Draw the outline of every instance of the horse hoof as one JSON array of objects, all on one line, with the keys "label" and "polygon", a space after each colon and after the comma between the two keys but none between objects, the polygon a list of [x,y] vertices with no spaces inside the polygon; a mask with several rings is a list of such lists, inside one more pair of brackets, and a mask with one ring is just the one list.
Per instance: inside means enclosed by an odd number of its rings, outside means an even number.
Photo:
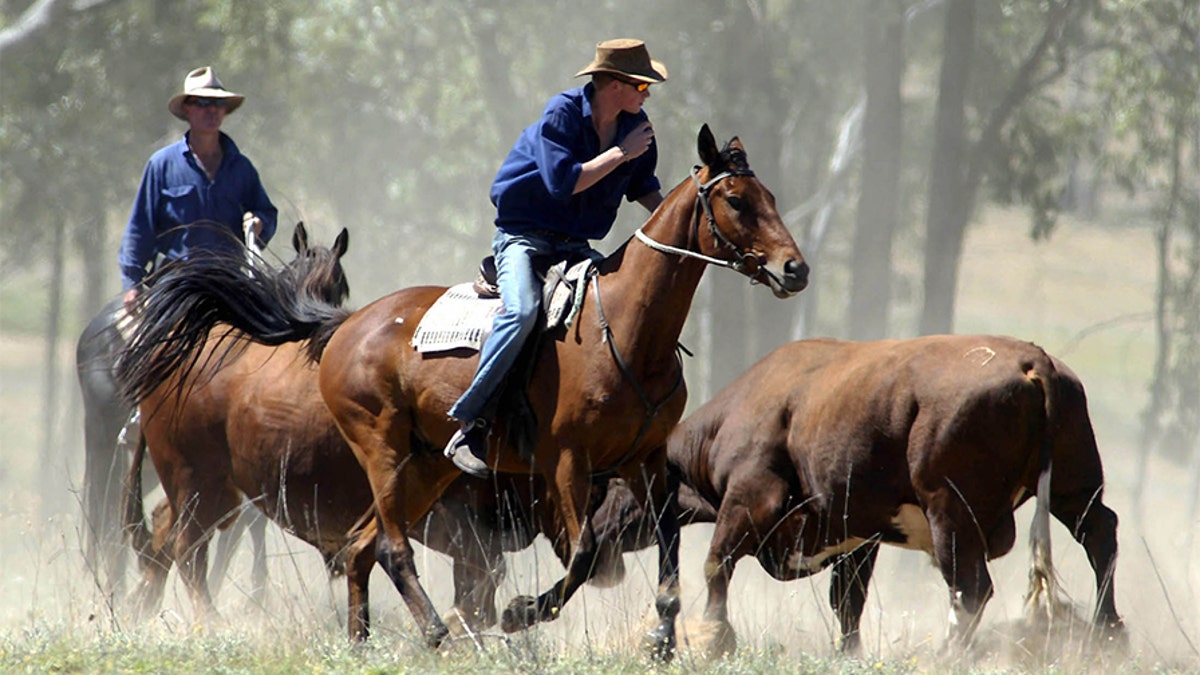
[{"label": "horse hoof", "polygon": [[501,630],[506,633],[512,633],[527,629],[538,622],[537,599],[527,595],[522,595],[514,598],[503,612],[501,620]]},{"label": "horse hoof", "polygon": [[672,661],[676,651],[676,639],[673,631],[666,631],[659,627],[646,633],[643,639],[643,647],[653,661],[665,664]]},{"label": "horse hoof", "polygon": [[423,631],[426,645],[430,650],[437,650],[447,638],[450,632],[447,626],[439,620],[435,625],[432,625]]},{"label": "horse hoof", "polygon": [[1100,626],[1098,633],[1098,638],[1102,648],[1119,652],[1129,652],[1129,637],[1124,623],[1120,618],[1114,621],[1106,622]]}]

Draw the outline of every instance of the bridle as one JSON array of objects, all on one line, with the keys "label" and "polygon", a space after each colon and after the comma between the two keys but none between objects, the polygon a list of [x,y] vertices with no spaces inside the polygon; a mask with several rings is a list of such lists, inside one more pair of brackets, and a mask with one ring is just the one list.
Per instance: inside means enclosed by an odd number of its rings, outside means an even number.
[{"label": "bridle", "polygon": [[694,166],[689,174],[697,186],[697,201],[700,207],[694,210],[693,230],[698,233],[700,216],[702,210],[707,220],[708,229],[717,245],[732,250],[735,256],[732,261],[708,256],[693,251],[664,244],[653,239],[640,228],[635,231],[635,236],[648,247],[658,251],[701,260],[707,263],[729,268],[742,274],[750,261],[758,265],[758,257],[746,252],[733,242],[717,227],[711,204],[710,194],[713,187],[726,178],[741,176],[754,177],[755,173],[749,169],[736,169],[723,171],[702,184],[697,174],[702,167]]}]

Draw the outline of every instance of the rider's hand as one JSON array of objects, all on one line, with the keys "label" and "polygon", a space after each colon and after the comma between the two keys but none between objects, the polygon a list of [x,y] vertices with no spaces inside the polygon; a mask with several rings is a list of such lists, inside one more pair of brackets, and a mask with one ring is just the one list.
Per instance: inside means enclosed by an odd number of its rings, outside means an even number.
[{"label": "rider's hand", "polygon": [[619,144],[624,154],[627,161],[638,157],[645,153],[649,148],[654,137],[654,132],[651,124],[648,120],[643,122],[623,138]]},{"label": "rider's hand", "polygon": [[257,239],[261,238],[262,228],[262,220],[252,212],[245,212],[243,216],[243,231],[248,230],[252,231]]},{"label": "rider's hand", "polygon": [[124,308],[127,313],[131,314],[135,311],[139,294],[139,289],[135,287],[125,292],[123,299]]}]

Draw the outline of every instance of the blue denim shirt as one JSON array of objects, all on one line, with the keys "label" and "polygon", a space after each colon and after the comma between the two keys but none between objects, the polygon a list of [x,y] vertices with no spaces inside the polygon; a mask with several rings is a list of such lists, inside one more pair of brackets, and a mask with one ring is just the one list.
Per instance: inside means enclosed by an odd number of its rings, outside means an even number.
[{"label": "blue denim shirt", "polygon": [[[160,253],[169,260],[186,258],[193,251],[238,253],[237,242],[242,240],[243,213],[254,212],[262,221],[261,240],[267,243],[276,231],[278,211],[266,194],[256,169],[227,134],[220,133],[223,157],[214,180],[210,180],[188,146],[186,133],[181,140],[155,152],[146,165],[122,242],[118,258],[124,291],[131,288],[145,278],[147,265]],[[221,231],[210,227],[182,227],[202,220],[214,221],[230,229],[234,236],[232,240]]]},{"label": "blue denim shirt", "polygon": [[[537,230],[547,230],[582,239],[601,239],[608,233],[615,221],[622,196],[632,201],[662,188],[656,176],[657,146],[653,142],[645,153],[635,159],[622,164],[594,185],[578,194],[571,195],[582,170],[582,164],[604,151],[593,124],[590,98],[594,87],[590,84],[560,93],[547,103],[540,119],[522,132],[494,179],[490,195],[497,209],[496,226],[507,233],[519,234]],[[615,137],[618,142],[648,116],[642,111],[635,115],[620,113]]]}]

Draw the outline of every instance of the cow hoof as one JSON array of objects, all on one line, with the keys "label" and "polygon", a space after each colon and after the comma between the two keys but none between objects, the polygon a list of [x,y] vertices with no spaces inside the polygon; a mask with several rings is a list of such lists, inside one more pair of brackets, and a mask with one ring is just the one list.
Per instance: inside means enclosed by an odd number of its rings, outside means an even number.
[{"label": "cow hoof", "polygon": [[503,612],[501,620],[501,630],[506,633],[513,633],[526,629],[538,623],[537,598],[526,595],[521,595],[514,598]]},{"label": "cow hoof", "polygon": [[737,648],[737,638],[733,627],[726,621],[707,620],[700,623],[693,632],[694,637],[690,641],[692,645],[700,648],[710,660],[721,659],[733,655]]}]

